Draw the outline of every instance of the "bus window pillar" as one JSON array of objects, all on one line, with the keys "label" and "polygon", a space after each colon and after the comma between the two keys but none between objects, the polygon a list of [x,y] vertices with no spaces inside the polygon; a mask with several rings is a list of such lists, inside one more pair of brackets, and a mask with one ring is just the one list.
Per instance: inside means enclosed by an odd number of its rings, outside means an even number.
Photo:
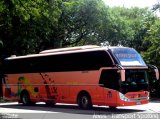
[{"label": "bus window pillar", "polygon": [[121,81],[125,81],[125,72],[124,68],[120,65],[117,65],[118,71],[117,73],[120,73]]},{"label": "bus window pillar", "polygon": [[116,72],[120,74],[120,78],[122,82],[125,81],[125,70],[119,70]]},{"label": "bus window pillar", "polygon": [[121,81],[125,81],[125,70],[122,69],[121,71],[120,69]]}]

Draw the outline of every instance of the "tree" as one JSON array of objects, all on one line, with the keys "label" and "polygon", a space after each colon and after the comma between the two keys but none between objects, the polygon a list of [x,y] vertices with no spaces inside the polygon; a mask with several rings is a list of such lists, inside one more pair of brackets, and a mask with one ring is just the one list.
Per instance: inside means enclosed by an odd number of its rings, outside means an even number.
[{"label": "tree", "polygon": [[62,47],[78,45],[93,44],[100,44],[100,40],[98,39],[100,36],[99,34],[103,27],[105,22],[108,20],[106,16],[107,12],[106,13],[106,8],[104,4],[101,0],[76,0],[78,1],[72,0],[67,0],[63,2],[62,12],[61,16],[59,20],[59,27],[58,31],[61,31],[59,35],[55,36],[55,37],[59,36],[58,37],[57,39],[61,39],[60,46]]},{"label": "tree", "polygon": [[0,2],[1,9],[0,10],[0,25],[1,23],[0,32],[1,33],[0,38],[3,42],[4,45],[3,52],[5,52],[5,55],[9,55],[13,54],[22,55],[30,53],[35,53],[39,52],[43,48],[42,44],[48,40],[50,36],[51,29],[53,26],[56,27],[61,11],[58,7],[61,2],[61,0],[51,0],[47,1],[43,0],[6,0],[8,1],[4,0]]},{"label": "tree", "polygon": [[159,19],[149,9],[145,8],[133,8],[115,7],[111,8],[105,5],[102,0],[38,0],[2,0],[0,3],[0,44],[3,44],[3,49],[1,46],[1,54],[9,56],[10,54],[23,55],[33,53],[37,53],[42,50],[54,48],[73,46],[80,45],[94,44],[99,45],[121,45],[135,48],[137,50],[140,52],[144,52],[149,48],[149,44],[153,43],[145,39],[152,34],[148,32]]},{"label": "tree", "polygon": [[143,55],[147,63],[155,64],[156,65],[160,68],[160,37],[159,32],[160,34],[160,27],[159,29],[160,24],[160,20],[157,20],[154,25],[151,26],[150,30],[148,30],[148,34],[145,38],[145,41],[143,41],[147,44],[149,44],[148,48],[144,53],[143,51]]},{"label": "tree", "polygon": [[101,40],[100,38],[103,37],[100,33],[101,30],[107,27],[107,24],[104,23],[109,21],[106,16],[107,15],[107,11],[104,4],[101,0],[54,0],[44,1],[46,0],[7,0],[9,1],[3,0],[0,4],[2,6],[0,10],[0,25],[1,23],[0,31],[1,35],[0,36],[4,45],[3,52],[8,56],[12,54],[21,55],[32,53],[37,53],[42,50],[52,48],[64,47],[77,45],[92,44],[100,44]]},{"label": "tree", "polygon": [[111,45],[121,45],[125,46],[132,47],[139,51],[139,52],[145,50],[145,46],[143,46],[143,42],[144,38],[147,34],[147,32],[150,28],[157,18],[149,9],[145,8],[132,8],[116,7],[112,7],[114,8],[110,8],[110,19],[111,26],[108,39],[106,39],[109,43]]}]

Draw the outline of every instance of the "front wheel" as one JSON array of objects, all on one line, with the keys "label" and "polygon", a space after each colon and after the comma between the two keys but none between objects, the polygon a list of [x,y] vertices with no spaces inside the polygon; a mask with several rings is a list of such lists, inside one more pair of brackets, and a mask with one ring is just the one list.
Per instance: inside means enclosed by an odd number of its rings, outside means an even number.
[{"label": "front wheel", "polygon": [[87,94],[83,94],[79,96],[78,97],[78,103],[79,107],[83,109],[87,109],[92,108],[92,104],[90,96]]},{"label": "front wheel", "polygon": [[114,110],[118,109],[117,108],[116,106],[109,106],[109,109]]}]

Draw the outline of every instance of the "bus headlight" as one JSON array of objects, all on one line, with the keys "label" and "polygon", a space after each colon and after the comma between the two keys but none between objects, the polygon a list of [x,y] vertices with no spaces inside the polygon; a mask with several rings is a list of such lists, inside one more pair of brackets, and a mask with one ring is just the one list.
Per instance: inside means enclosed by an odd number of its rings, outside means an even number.
[{"label": "bus headlight", "polygon": [[119,96],[121,100],[125,101],[129,101],[129,99],[123,94],[119,92]]}]

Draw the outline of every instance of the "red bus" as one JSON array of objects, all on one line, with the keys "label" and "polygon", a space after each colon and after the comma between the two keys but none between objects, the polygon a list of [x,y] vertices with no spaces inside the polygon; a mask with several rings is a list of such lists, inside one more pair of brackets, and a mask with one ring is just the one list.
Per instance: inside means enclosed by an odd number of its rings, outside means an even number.
[{"label": "red bus", "polygon": [[[84,109],[93,107],[91,105],[103,105],[108,106],[112,108],[119,106],[127,106],[145,104],[149,102],[148,79],[148,67],[143,60],[139,54],[133,48],[123,47],[110,47],[88,46],[79,46],[81,47],[63,48],[59,49],[47,50],[40,52],[39,54],[35,54],[23,56],[14,56],[6,58],[3,63],[3,98],[16,101],[25,105],[29,105],[38,102],[45,102],[46,104],[53,105],[57,103],[63,103],[78,104],[79,107]],[[157,69],[154,69],[156,73],[156,77],[159,78],[158,76]]]}]

